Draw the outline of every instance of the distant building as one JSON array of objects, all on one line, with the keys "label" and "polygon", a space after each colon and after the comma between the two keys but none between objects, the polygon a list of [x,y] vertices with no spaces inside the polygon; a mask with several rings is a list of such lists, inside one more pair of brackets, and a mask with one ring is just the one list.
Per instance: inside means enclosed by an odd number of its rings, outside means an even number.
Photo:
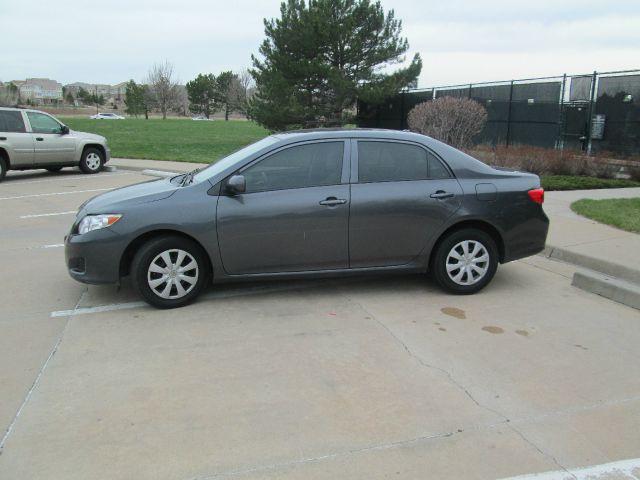
[{"label": "distant building", "polygon": [[113,99],[118,100],[125,97],[127,81],[115,85],[101,84],[93,84],[82,82],[76,82],[66,85],[65,84],[65,89],[70,92],[75,96],[77,95],[81,88],[92,94],[103,95],[107,99]]},{"label": "distant building", "polygon": [[63,99],[62,85],[58,82],[54,80],[43,78],[29,78],[23,81],[19,80],[14,80],[12,83],[17,86],[19,90],[20,98],[24,100],[30,100],[34,103],[40,104],[55,103]]}]

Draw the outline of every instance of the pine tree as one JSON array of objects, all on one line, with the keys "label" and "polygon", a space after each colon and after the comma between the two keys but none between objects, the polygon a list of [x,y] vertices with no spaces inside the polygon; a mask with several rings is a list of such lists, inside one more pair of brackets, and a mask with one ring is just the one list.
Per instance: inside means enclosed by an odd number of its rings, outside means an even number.
[{"label": "pine tree", "polygon": [[371,103],[380,102],[417,79],[423,65],[417,53],[408,66],[389,73],[383,71],[386,66],[403,62],[409,46],[407,40],[401,36],[402,22],[396,19],[393,9],[385,14],[379,1],[361,0],[310,0],[307,6],[304,0],[289,0],[281,5],[280,18],[264,21],[266,38],[259,49],[262,59],[252,56],[254,67],[251,71],[256,83],[256,94],[249,105],[249,113],[252,118],[272,130],[298,127],[348,123],[351,119],[349,114],[358,98]]}]

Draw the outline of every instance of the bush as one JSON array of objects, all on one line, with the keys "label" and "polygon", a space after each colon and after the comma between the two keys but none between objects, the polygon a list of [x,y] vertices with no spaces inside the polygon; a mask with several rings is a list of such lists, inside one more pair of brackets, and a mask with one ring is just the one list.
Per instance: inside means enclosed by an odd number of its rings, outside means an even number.
[{"label": "bush", "polygon": [[631,180],[619,179],[604,179],[592,177],[580,176],[571,176],[554,175],[550,176],[541,176],[541,182],[542,186],[545,190],[549,191],[601,189],[610,188],[617,188],[640,187],[640,182],[636,182]]},{"label": "bush", "polygon": [[457,148],[465,148],[471,145],[473,137],[480,133],[487,119],[487,113],[485,108],[474,100],[466,98],[443,97],[435,100],[422,103],[415,106],[408,114],[408,124],[410,129],[434,138]]}]

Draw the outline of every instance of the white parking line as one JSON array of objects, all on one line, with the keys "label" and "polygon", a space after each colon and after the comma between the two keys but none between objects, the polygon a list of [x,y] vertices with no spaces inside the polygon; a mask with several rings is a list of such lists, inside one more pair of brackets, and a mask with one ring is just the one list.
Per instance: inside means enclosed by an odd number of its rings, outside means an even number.
[{"label": "white parking line", "polygon": [[74,194],[83,193],[96,192],[112,190],[114,188],[103,188],[101,189],[80,190],[61,192],[34,194],[17,196],[7,197],[0,197],[0,200],[14,200],[28,198],[42,197],[53,196]]},{"label": "white parking line", "polygon": [[18,217],[21,219],[27,219],[41,217],[56,216],[74,214],[78,211],[75,210],[74,211],[58,212],[54,213],[40,214],[25,215]]},{"label": "white parking line", "polygon": [[640,458],[626,460],[576,469],[572,469],[553,471],[534,474],[511,477],[502,480],[586,480],[615,478],[616,479],[638,479],[638,473],[640,470]]},{"label": "white parking line", "polygon": [[[216,291],[200,296],[201,301],[216,299],[222,299],[264,293],[270,293],[294,290],[300,290],[319,286],[326,285],[326,281],[321,279],[313,281],[309,279],[303,283],[290,282],[285,284],[268,284],[251,287],[243,286],[239,286],[232,289],[220,291]],[[148,306],[147,302],[137,301],[136,302],[102,305],[91,307],[81,307],[70,310],[55,311],[50,313],[50,317],[53,318],[106,312],[110,311],[123,310]],[[341,284],[353,283],[364,279],[353,278],[342,280]]]},{"label": "white parking line", "polygon": [[45,249],[53,248],[57,248],[64,247],[64,244],[49,244],[51,245],[46,245],[39,247]]},{"label": "white parking line", "polygon": [[[8,175],[4,182],[4,186],[9,187],[13,185],[18,186],[27,184],[46,183],[79,180],[103,179],[106,177],[138,174],[138,172],[123,172],[119,173],[92,175],[84,175],[80,174],[63,176],[58,178],[52,178],[44,180],[35,180],[21,181],[22,175]],[[29,178],[28,176],[24,176],[24,178]]]}]

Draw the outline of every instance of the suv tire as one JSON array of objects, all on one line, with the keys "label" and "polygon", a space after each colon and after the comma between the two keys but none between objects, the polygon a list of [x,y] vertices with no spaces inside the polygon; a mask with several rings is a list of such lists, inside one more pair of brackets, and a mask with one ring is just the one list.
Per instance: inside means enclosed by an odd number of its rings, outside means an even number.
[{"label": "suv tire", "polygon": [[1,156],[0,157],[0,181],[1,181],[5,178],[7,171],[7,164],[6,159]]},{"label": "suv tire", "polygon": [[79,166],[82,172],[86,174],[93,174],[98,173],[102,169],[104,162],[104,155],[99,149],[95,148],[87,148],[83,151]]}]

